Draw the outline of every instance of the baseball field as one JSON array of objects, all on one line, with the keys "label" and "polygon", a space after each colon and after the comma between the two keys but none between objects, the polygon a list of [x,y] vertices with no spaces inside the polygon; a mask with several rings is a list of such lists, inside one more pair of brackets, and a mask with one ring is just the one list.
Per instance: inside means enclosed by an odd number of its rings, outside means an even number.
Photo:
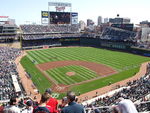
[{"label": "baseball field", "polygon": [[114,51],[103,49],[88,47],[68,47],[64,48],[54,48],[39,50],[27,51],[27,55],[26,56],[22,58],[21,63],[25,69],[31,76],[31,78],[36,87],[38,88],[41,93],[43,93],[45,89],[51,87],[56,92],[63,95],[64,92],[68,90],[74,90],[72,91],[83,93],[91,91],[105,86],[128,78],[134,75],[138,72],[141,63],[145,62],[150,60],[150,58],[136,55],[122,52]]}]

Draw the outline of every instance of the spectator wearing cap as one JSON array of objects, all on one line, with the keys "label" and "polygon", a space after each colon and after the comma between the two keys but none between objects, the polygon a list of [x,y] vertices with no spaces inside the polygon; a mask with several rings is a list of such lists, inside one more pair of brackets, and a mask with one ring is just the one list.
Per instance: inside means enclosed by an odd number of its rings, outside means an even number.
[{"label": "spectator wearing cap", "polygon": [[138,111],[137,111],[135,106],[133,102],[129,99],[120,98],[120,100],[119,98],[120,102],[118,104],[119,113],[138,113]]},{"label": "spectator wearing cap", "polygon": [[4,113],[20,113],[20,110],[17,106],[17,98],[13,97],[10,99],[10,105],[4,108]]},{"label": "spectator wearing cap", "polygon": [[76,96],[74,92],[70,91],[68,92],[67,92],[68,106],[67,106],[63,108],[61,113],[85,113],[84,107],[81,105],[75,102],[75,100]]},{"label": "spectator wearing cap", "polygon": [[29,99],[26,103],[26,108],[23,112],[22,110],[22,113],[33,113],[33,102],[30,100]]},{"label": "spectator wearing cap", "polygon": [[49,88],[45,90],[45,93],[48,93],[50,96],[50,98],[46,105],[51,107],[52,108],[51,113],[57,113],[58,112],[57,107],[58,109],[58,103],[57,99],[56,99],[51,96],[52,92],[52,90],[53,89]]},{"label": "spectator wearing cap", "polygon": [[45,94],[42,94],[41,98],[40,103],[37,108],[36,107],[33,111],[33,113],[53,113],[51,111],[51,107],[46,105],[46,104],[48,101],[50,97],[51,96],[47,93],[43,93]]}]

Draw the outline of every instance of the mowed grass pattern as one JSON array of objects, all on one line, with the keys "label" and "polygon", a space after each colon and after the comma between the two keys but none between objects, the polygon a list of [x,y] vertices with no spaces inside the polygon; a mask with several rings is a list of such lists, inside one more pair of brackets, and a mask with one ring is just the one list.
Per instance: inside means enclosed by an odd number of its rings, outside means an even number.
[{"label": "mowed grass pattern", "polygon": [[[57,84],[61,84],[68,85],[80,82],[91,79],[99,76],[95,74],[97,73],[93,71],[81,66],[69,65],[71,66],[67,66],[55,68],[50,70],[46,71],[48,74],[50,76],[57,81]],[[75,72],[75,75],[71,76],[66,75],[67,72]]]},{"label": "mowed grass pattern", "polygon": [[[21,63],[26,70],[28,72],[32,75],[32,79],[34,83],[41,93],[43,93],[45,89],[51,87],[52,85],[42,74],[34,65],[48,62],[57,61],[74,60],[79,61],[79,60],[83,61],[96,62],[94,63],[104,64],[113,68],[120,72],[119,73],[114,75],[103,78],[98,79],[90,82],[79,85],[78,85],[71,87],[71,90],[75,91],[79,91],[82,93],[81,94],[92,90],[106,86],[109,82],[114,83],[128,78],[135,75],[136,72],[138,72],[140,64],[142,63],[150,60],[150,58],[136,55],[127,53],[114,51],[96,48],[86,47],[74,47],[70,48],[52,48],[44,50],[45,49],[41,50],[27,51],[28,55],[23,58],[22,57]],[[69,70],[67,69],[75,70],[75,72],[82,70],[84,68],[79,69],[79,67],[73,66],[66,66],[68,67],[64,67],[52,70],[48,70],[49,75],[51,76],[55,76],[54,78],[56,79],[59,84],[63,83],[64,84],[70,84],[70,82],[64,82],[69,81],[70,77],[66,80],[62,77],[65,72]],[[80,82],[80,80],[73,78],[72,82]],[[90,77],[92,75],[94,79],[95,76],[91,74],[87,74],[85,75]],[[36,62],[32,63],[33,59]],[[88,70],[88,73],[90,73],[90,70]],[[63,79],[64,81],[60,81]],[[58,74],[57,76],[54,75]],[[83,78],[84,77],[80,78],[83,79]],[[50,74],[52,73],[53,75]]]},{"label": "mowed grass pattern", "polygon": [[38,64],[55,61],[75,60],[87,61],[91,62],[95,62],[100,64],[104,64],[113,68],[119,71],[121,71],[125,69],[132,68],[135,66],[139,66],[142,62],[145,62],[149,60],[149,58],[140,56],[127,53],[121,52],[113,51],[102,49],[87,47],[76,47],[72,48],[55,48],[43,50],[29,51],[28,54],[29,59],[33,59],[37,62],[35,63]]}]

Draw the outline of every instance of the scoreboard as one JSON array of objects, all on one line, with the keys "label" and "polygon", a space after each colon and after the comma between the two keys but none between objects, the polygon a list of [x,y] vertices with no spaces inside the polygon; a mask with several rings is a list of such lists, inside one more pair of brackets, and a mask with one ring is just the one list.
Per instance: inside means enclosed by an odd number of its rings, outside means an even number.
[{"label": "scoreboard", "polygon": [[78,13],[74,12],[54,12],[42,11],[41,14],[41,23],[44,24],[48,25],[49,24],[77,24],[78,22]]},{"label": "scoreboard", "polygon": [[52,24],[70,24],[70,20],[71,22],[70,17],[71,17],[69,12],[50,12],[50,21],[49,19],[51,25]]}]

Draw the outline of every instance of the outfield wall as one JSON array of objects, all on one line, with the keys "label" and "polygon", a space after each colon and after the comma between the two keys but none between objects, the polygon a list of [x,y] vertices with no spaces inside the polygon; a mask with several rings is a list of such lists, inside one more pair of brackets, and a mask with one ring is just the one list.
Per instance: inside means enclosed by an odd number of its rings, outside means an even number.
[{"label": "outfield wall", "polygon": [[61,38],[58,38],[41,40],[22,40],[22,45],[26,45],[25,44],[29,45],[36,44],[32,46],[22,47],[22,48],[26,50],[27,49],[37,49],[44,48],[44,46],[40,43],[42,42],[46,42],[45,45],[49,47],[48,48],[52,47],[73,46],[87,46],[99,48],[103,48],[108,49],[127,52],[140,55],[144,56],[148,56],[148,57],[150,56],[150,52],[149,50],[141,49],[133,47],[135,44],[136,43],[125,41],[127,42],[117,41],[103,40],[99,38],[85,37],[87,38],[81,37],[65,37]]}]

